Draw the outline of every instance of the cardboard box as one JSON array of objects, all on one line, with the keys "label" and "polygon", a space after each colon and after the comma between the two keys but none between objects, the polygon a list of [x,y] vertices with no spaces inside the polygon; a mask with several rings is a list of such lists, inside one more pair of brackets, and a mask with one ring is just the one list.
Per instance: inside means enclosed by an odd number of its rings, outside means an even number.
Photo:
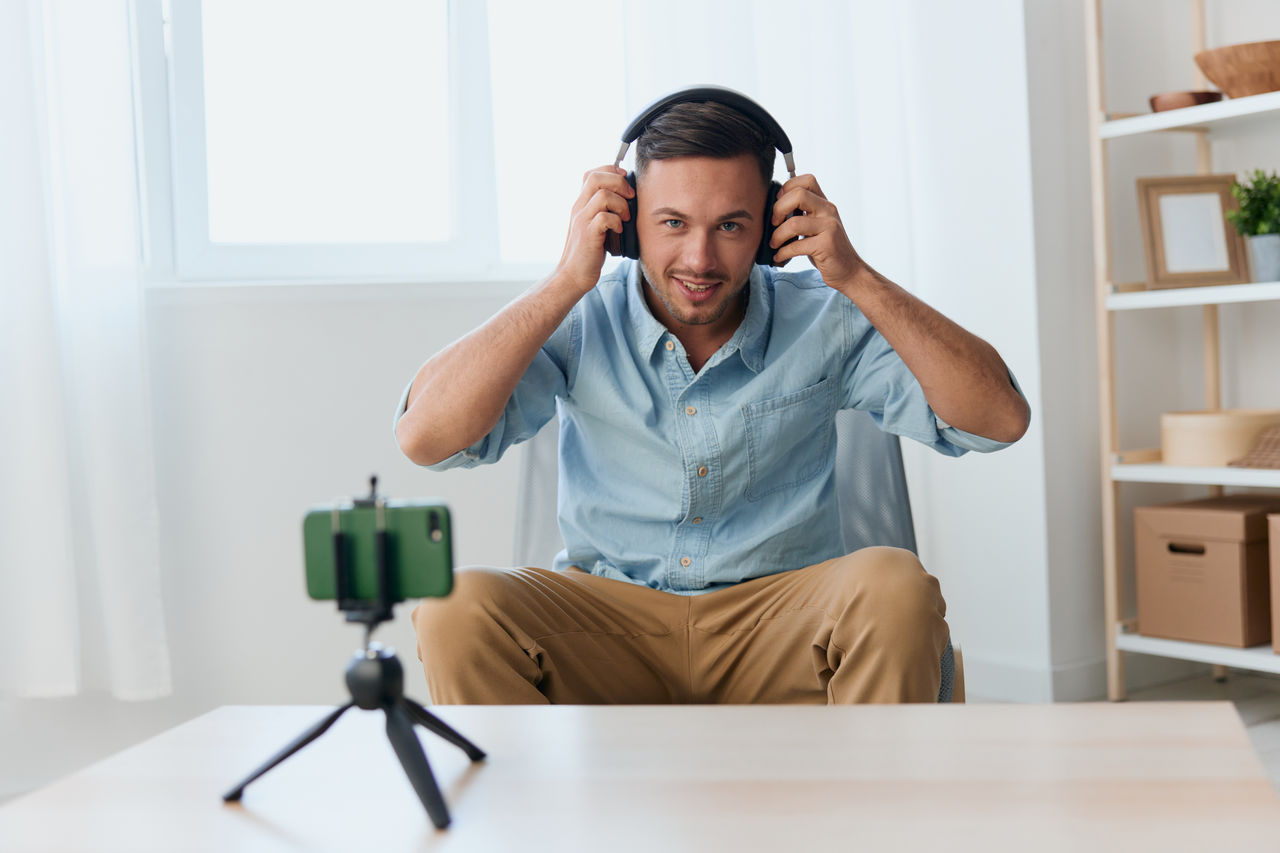
[{"label": "cardboard box", "polygon": [[1141,635],[1241,647],[1268,643],[1272,636],[1272,607],[1267,534],[1267,513],[1280,513],[1280,495],[1232,495],[1222,497],[1135,508],[1135,529],[1138,630]]},{"label": "cardboard box", "polygon": [[1280,626],[1276,623],[1280,618],[1280,601],[1277,600],[1280,595],[1280,565],[1280,514],[1273,514],[1268,516],[1269,542],[1272,631],[1272,648],[1276,653],[1280,653]]}]

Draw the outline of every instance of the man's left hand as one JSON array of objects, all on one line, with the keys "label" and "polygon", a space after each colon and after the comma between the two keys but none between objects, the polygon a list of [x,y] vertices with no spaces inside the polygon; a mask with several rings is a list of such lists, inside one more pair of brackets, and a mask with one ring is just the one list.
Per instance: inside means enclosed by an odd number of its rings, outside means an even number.
[{"label": "man's left hand", "polygon": [[[835,205],[826,198],[813,175],[805,174],[790,179],[782,186],[772,213],[772,221],[776,228],[769,245],[775,250],[774,261],[779,265],[793,257],[807,256],[829,286],[839,290],[865,266],[848,237]],[[804,238],[783,245],[797,236]],[[793,212],[805,214],[792,216]]]}]

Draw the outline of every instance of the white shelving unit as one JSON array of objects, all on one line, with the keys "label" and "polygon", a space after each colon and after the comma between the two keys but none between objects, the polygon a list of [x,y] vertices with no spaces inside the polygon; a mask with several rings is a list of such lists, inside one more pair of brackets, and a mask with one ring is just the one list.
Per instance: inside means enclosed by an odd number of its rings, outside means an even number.
[{"label": "white shelving unit", "polygon": [[1116,638],[1121,651],[1133,652],[1267,672],[1280,673],[1280,656],[1273,651],[1269,644],[1244,649],[1148,637],[1121,631]]},{"label": "white shelving unit", "polygon": [[1189,484],[1244,487],[1259,487],[1280,488],[1280,471],[1272,469],[1247,469],[1243,468],[1171,466],[1160,463],[1141,463],[1121,464],[1111,466],[1112,479],[1119,482],[1131,482]]},{"label": "white shelving unit", "polygon": [[1280,301],[1280,282],[1269,282],[1205,287],[1176,288],[1164,290],[1127,292],[1123,293],[1111,292],[1106,295],[1106,308],[1111,311],[1144,309],[1166,307],[1213,305],[1237,303]]},{"label": "white shelving unit", "polygon": [[1252,96],[1157,113],[1111,118],[1100,126],[1098,133],[1102,140],[1168,130],[1191,130],[1202,128],[1220,135],[1239,132],[1247,132],[1280,116],[1280,92],[1272,92]]},{"label": "white shelving unit", "polygon": [[[1103,557],[1108,685],[1111,700],[1126,698],[1123,651],[1257,670],[1280,673],[1280,657],[1268,646],[1245,649],[1145,637],[1135,633],[1133,623],[1124,619],[1124,591],[1121,576],[1119,488],[1126,483],[1208,484],[1218,494],[1224,486],[1280,488],[1280,470],[1163,465],[1158,450],[1124,450],[1119,446],[1114,354],[1115,350],[1114,312],[1199,305],[1203,314],[1206,407],[1221,407],[1218,306],[1223,304],[1280,301],[1280,282],[1120,292],[1111,276],[1110,213],[1107,202],[1107,141],[1168,131],[1193,132],[1197,141],[1197,173],[1211,172],[1211,140],[1265,129],[1280,130],[1280,91],[1148,115],[1122,116],[1107,113],[1102,57],[1101,0],[1083,0],[1085,12],[1093,208],[1094,261],[1099,355],[1101,436],[1104,453],[1102,477]],[[1194,42],[1187,56],[1204,49],[1205,17],[1204,0],[1190,0]],[[1201,77],[1196,88],[1207,89],[1209,83]]]}]

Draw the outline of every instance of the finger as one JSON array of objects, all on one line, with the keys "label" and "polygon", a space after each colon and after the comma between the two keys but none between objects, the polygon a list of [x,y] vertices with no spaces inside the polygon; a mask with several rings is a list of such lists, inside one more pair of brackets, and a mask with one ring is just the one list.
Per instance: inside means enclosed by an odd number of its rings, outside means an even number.
[{"label": "finger", "polygon": [[[571,216],[576,218],[585,213],[587,219],[600,209],[611,209],[620,214],[627,210],[626,217],[630,218],[628,198],[623,196],[621,188],[614,186],[595,186],[593,182],[588,182],[583,188],[571,211]],[[624,182],[624,186],[629,190],[629,186]]]},{"label": "finger", "polygon": [[799,238],[810,238],[834,231],[841,225],[838,220],[824,214],[814,214],[812,215],[794,216],[786,219],[774,229],[770,239],[770,246],[776,248],[789,240]]},{"label": "finger", "polygon": [[593,215],[601,210],[608,210],[618,215],[624,220],[630,219],[630,206],[628,200],[610,188],[601,188],[594,193],[585,206],[585,210],[590,211]]},{"label": "finger", "polygon": [[807,253],[799,248],[804,241],[796,241],[783,246],[779,248],[774,252],[773,259],[773,265],[780,267],[793,258]]},{"label": "finger", "polygon": [[802,256],[812,256],[818,253],[825,247],[829,245],[829,241],[821,238],[808,238],[804,239],[794,239],[777,248],[774,254],[774,264],[780,266],[792,258]]},{"label": "finger", "polygon": [[793,187],[792,189],[779,192],[771,216],[774,225],[779,225],[787,216],[798,215],[813,212],[823,200],[802,187]]},{"label": "finger", "polygon": [[588,170],[583,173],[582,179],[585,183],[592,174],[599,172],[604,173],[619,174],[625,177],[627,173],[626,170],[614,164],[606,164]]},{"label": "finger", "polygon": [[[775,211],[785,198],[787,205],[785,212],[775,215],[775,224],[781,222],[783,218],[798,211],[809,212],[820,208],[821,203],[828,201],[813,174],[803,174],[790,179],[779,189]],[[801,193],[800,198],[809,199],[808,205],[795,202],[796,193]]]},{"label": "finger", "polygon": [[623,230],[623,221],[619,215],[610,211],[600,211],[592,217],[589,225],[591,233],[598,235],[602,235],[610,231],[621,234]]},{"label": "finger", "polygon": [[772,213],[772,223],[776,226],[780,224],[788,217],[794,214],[838,216],[835,206],[823,196],[819,195],[804,187],[796,187],[791,190],[780,192]]},{"label": "finger", "polygon": [[635,190],[626,179],[626,170],[609,165],[587,171],[583,176],[583,188],[579,198],[587,198],[596,190],[602,188],[608,188],[627,198],[634,195]]},{"label": "finger", "polygon": [[820,197],[825,199],[826,197],[819,185],[815,176],[811,174],[802,174],[789,179],[783,186],[780,195],[795,188],[805,189]]}]

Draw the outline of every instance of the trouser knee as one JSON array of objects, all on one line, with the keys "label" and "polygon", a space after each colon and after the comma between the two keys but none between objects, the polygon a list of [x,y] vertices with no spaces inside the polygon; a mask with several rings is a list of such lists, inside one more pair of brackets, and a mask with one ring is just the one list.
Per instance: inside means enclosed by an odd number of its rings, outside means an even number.
[{"label": "trouser knee", "polygon": [[836,562],[838,571],[845,575],[844,586],[850,593],[845,600],[857,598],[869,605],[869,611],[888,626],[909,626],[945,616],[946,607],[937,578],[926,572],[916,555],[908,550],[889,547],[871,547],[854,552]]},{"label": "trouser knee", "polygon": [[483,624],[492,618],[493,613],[500,610],[509,585],[502,570],[484,567],[469,567],[455,570],[453,588],[448,596],[423,600],[413,611],[411,617],[417,639],[419,659],[426,663],[431,659],[454,660],[465,657],[484,636]]},{"label": "trouser knee", "polygon": [[937,579],[928,574],[914,554],[902,549],[879,547],[864,549],[832,562],[842,602],[835,617],[824,661],[834,674],[829,684],[829,701],[835,703],[870,702],[931,702],[937,699],[941,676],[941,658],[949,633],[945,618],[945,606]]}]

